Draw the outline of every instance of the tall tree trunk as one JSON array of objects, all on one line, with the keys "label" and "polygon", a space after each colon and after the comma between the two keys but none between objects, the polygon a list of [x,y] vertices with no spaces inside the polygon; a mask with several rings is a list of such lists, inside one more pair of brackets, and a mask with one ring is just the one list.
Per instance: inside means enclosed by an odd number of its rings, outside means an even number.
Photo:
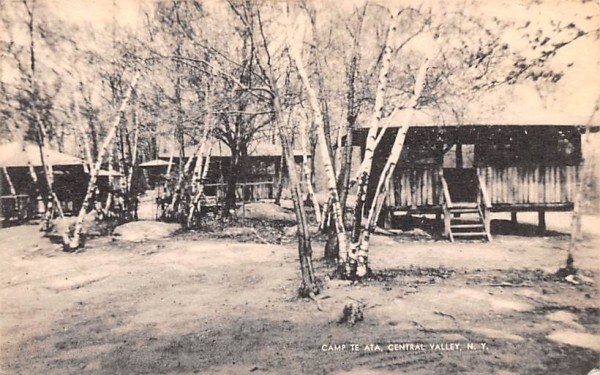
[{"label": "tall tree trunk", "polygon": [[[302,199],[303,195],[289,136],[286,131],[279,115],[277,121],[280,128],[282,146],[284,149],[293,202],[297,223],[298,245],[298,249],[302,278],[302,282],[299,291],[299,296],[308,296],[319,293],[319,287],[318,287],[312,264],[312,248],[308,220],[304,207]],[[281,113],[280,107],[276,104],[276,113]]]},{"label": "tall tree trunk", "polygon": [[347,199],[349,191],[350,176],[351,172],[352,162],[352,151],[353,135],[353,131],[354,125],[349,124],[343,148],[343,151],[341,163],[340,173],[338,177],[338,190],[340,194],[340,205],[344,213],[347,207]]},{"label": "tall tree trunk", "polygon": [[204,187],[204,183],[209,169],[211,149],[208,144],[210,140],[210,133],[214,125],[214,121],[211,113],[214,111],[212,97],[212,88],[210,83],[205,91],[205,105],[206,113],[203,130],[201,138],[201,149],[199,150],[192,178],[192,192],[194,195],[191,199],[187,217],[186,224],[189,228],[193,225],[194,215],[199,212],[198,205],[203,195]]},{"label": "tall tree trunk", "polygon": [[428,57],[422,64],[416,77],[412,96],[405,107],[407,110],[401,123],[401,127],[397,134],[387,161],[381,173],[370,209],[366,226],[362,226],[358,242],[355,244],[357,260],[355,273],[358,278],[364,277],[368,272],[368,254],[370,237],[374,232],[378,218],[384,203],[386,196],[386,189],[394,172],[402,151],[407,131],[408,131],[413,111],[424,88],[426,75],[430,61]]},{"label": "tall tree trunk", "polygon": [[167,167],[166,174],[168,177],[171,173],[173,165],[173,161],[175,153],[175,148],[172,141],[171,143],[170,141],[170,154]]},{"label": "tall tree trunk", "polygon": [[[315,70],[320,101],[318,101],[322,118],[322,122],[325,135],[325,140],[327,149],[329,155],[334,155],[331,139],[331,131],[327,90],[326,92],[325,82],[323,74],[323,67],[324,61],[320,46],[319,33],[317,29],[317,17],[316,10],[312,6],[305,3],[304,5],[307,11],[309,17],[312,33],[314,45],[315,65]],[[333,165],[334,174],[335,172],[335,165]]]},{"label": "tall tree trunk", "polygon": [[[590,180],[592,173],[593,164],[584,155],[581,167],[580,177],[576,184],[575,189],[574,205],[573,210],[571,224],[570,237],[566,262],[565,267],[566,274],[573,274],[577,271],[574,266],[574,254],[577,250],[577,242],[580,238],[582,232],[581,225],[581,204],[587,184]],[[584,135],[584,147],[581,149],[590,152],[591,148],[591,135],[590,137],[593,115],[599,110],[600,100],[598,100],[594,111],[586,127]]]},{"label": "tall tree trunk", "polygon": [[42,230],[48,230],[50,227],[50,223],[53,217],[55,204],[61,218],[64,216],[60,202],[53,189],[54,176],[53,167],[51,162],[44,153],[50,151],[46,139],[46,133],[35,104],[32,104],[36,123],[38,130],[38,144],[40,155],[40,160],[43,168],[47,186],[47,191],[46,208],[42,222]]},{"label": "tall tree trunk", "polygon": [[195,195],[191,202],[187,219],[187,227],[189,228],[193,226],[194,220],[194,216],[200,213],[200,209],[199,205],[202,197],[204,193],[204,183],[208,174],[209,169],[210,165],[210,153],[211,151],[209,147],[207,154],[205,154],[203,163],[197,162],[203,165],[202,166],[201,170],[196,176],[197,181],[195,184],[196,188]]},{"label": "tall tree trunk", "polygon": [[16,195],[16,191],[9,174],[6,168],[6,166],[2,166],[2,171],[5,179],[9,186],[10,194],[12,195]]},{"label": "tall tree trunk", "polygon": [[357,257],[356,253],[361,232],[363,215],[366,202],[366,192],[373,161],[374,150],[378,142],[378,133],[380,130],[382,135],[385,129],[380,129],[380,124],[383,113],[385,94],[386,94],[389,80],[388,76],[391,63],[391,59],[396,38],[396,32],[398,21],[398,12],[392,10],[385,44],[382,56],[382,65],[379,74],[378,84],[376,89],[374,109],[369,124],[369,128],[367,136],[365,153],[356,178],[358,183],[356,195],[356,202],[354,210],[351,237],[351,245],[349,253],[347,269],[355,270]]},{"label": "tall tree trunk", "polygon": [[37,102],[38,90],[36,78],[36,66],[35,43],[34,33],[35,25],[35,0],[32,0],[31,5],[26,1],[24,3],[29,17],[27,21],[29,37],[30,67],[31,71],[30,84],[30,90],[31,110],[33,117],[33,121],[36,125],[37,131],[37,138],[40,155],[40,161],[43,168],[47,186],[47,190],[46,207],[42,222],[42,230],[48,230],[53,217],[54,209],[54,203],[61,217],[64,217],[60,202],[53,189],[53,167],[49,159],[43,154],[49,150],[47,142],[47,135],[38,109]]},{"label": "tall tree trunk", "polygon": [[362,32],[363,23],[367,5],[365,4],[358,13],[358,25],[354,37],[348,65],[346,72],[346,84],[347,88],[346,97],[346,135],[341,162],[340,172],[338,178],[338,190],[340,194],[340,205],[345,213],[347,206],[347,199],[349,190],[352,161],[353,133],[358,115],[359,111],[359,106],[356,99],[356,81],[358,73],[360,70],[360,43]]},{"label": "tall tree trunk", "polygon": [[92,162],[94,162],[94,157],[99,154],[98,143],[98,136],[94,120],[90,118],[89,120],[88,118],[88,125],[90,132],[90,149],[92,157]]},{"label": "tall tree trunk", "polygon": [[128,210],[130,215],[133,219],[137,219],[137,191],[133,191],[134,174],[136,173],[138,166],[139,129],[139,125],[136,111],[132,111],[132,119],[134,126],[134,136],[132,148],[131,153],[131,159],[129,165],[130,166],[128,174],[127,189],[129,204]]},{"label": "tall tree trunk", "polygon": [[346,264],[347,254],[347,248],[346,233],[343,220],[343,213],[341,209],[337,187],[337,182],[333,165],[333,159],[330,150],[327,146],[327,139],[322,115],[317,96],[311,85],[300,54],[301,43],[289,46],[289,53],[297,68],[300,77],[306,90],[309,101],[313,114],[318,140],[319,151],[325,174],[330,197],[332,202],[332,211],[339,249],[338,254],[338,265],[342,266]]},{"label": "tall tree trunk", "polygon": [[226,194],[225,198],[224,213],[223,211],[224,216],[229,216],[230,211],[236,209],[237,193],[237,184],[239,180],[239,166],[240,152],[237,148],[238,146],[237,141],[235,146],[231,148],[231,157],[229,161],[229,174],[227,177]]},{"label": "tall tree trunk", "polygon": [[280,205],[283,191],[283,172],[285,160],[285,156],[283,148],[282,147],[282,152],[281,157],[279,162],[277,182],[277,190],[274,204],[275,203],[276,205]]},{"label": "tall tree trunk", "polygon": [[107,134],[103,142],[100,147],[95,164],[92,166],[86,194],[83,201],[82,206],[77,217],[72,235],[72,237],[68,238],[68,243],[65,244],[67,249],[73,250],[80,247],[80,238],[86,213],[96,186],[96,183],[101,166],[102,161],[107,148],[115,135],[135,86],[139,77],[139,73],[136,72],[131,82],[129,87],[122,100],[116,115],[115,119],[111,125]]},{"label": "tall tree trunk", "polygon": [[302,201],[302,191],[294,157],[290,134],[285,125],[282,106],[281,105],[281,99],[274,74],[267,42],[263,29],[260,13],[257,13],[258,22],[264,50],[267,55],[266,73],[268,82],[271,89],[274,118],[277,127],[279,131],[281,141],[285,156],[292,195],[297,223],[298,249],[302,281],[299,290],[300,296],[313,296],[319,292],[319,289],[312,264],[312,248],[307,216]]},{"label": "tall tree trunk", "polygon": [[302,155],[302,168],[307,188],[307,198],[313,206],[315,213],[315,218],[318,224],[322,219],[321,209],[317,198],[314,192],[311,176],[311,171],[308,162],[306,147],[307,147],[307,131],[306,127],[304,123],[302,123],[299,130],[300,132],[300,140]]},{"label": "tall tree trunk", "polygon": [[79,135],[82,140],[83,147],[87,165],[89,169],[93,161],[92,153],[89,140],[87,134],[84,129],[82,116],[81,116],[79,103],[75,98],[74,104],[75,110],[76,124]]},{"label": "tall tree trunk", "polygon": [[114,170],[113,166],[114,142],[109,142],[108,148],[107,155],[108,153],[107,161],[108,177],[107,175],[108,186],[108,190],[104,208],[103,212],[105,217],[110,217],[114,215],[114,212],[112,211],[113,195],[113,191],[114,182],[113,178]]},{"label": "tall tree trunk", "polygon": [[179,172],[179,176],[176,184],[173,190],[173,194],[171,198],[171,201],[166,210],[166,217],[172,220],[183,220],[187,218],[187,212],[181,212],[183,207],[182,202],[186,181],[189,177],[189,173],[194,160],[199,162],[201,153],[206,142],[204,137],[198,145],[194,153],[189,158]]},{"label": "tall tree trunk", "polygon": [[129,220],[127,213],[128,207],[127,194],[128,162],[128,158],[126,154],[126,134],[128,133],[126,121],[126,116],[124,115],[122,119],[122,124],[117,128],[119,129],[118,136],[117,153],[120,154],[117,158],[118,171],[120,175],[118,180],[119,184],[119,194],[114,197],[119,206],[119,210],[117,213],[120,219],[125,220]]}]

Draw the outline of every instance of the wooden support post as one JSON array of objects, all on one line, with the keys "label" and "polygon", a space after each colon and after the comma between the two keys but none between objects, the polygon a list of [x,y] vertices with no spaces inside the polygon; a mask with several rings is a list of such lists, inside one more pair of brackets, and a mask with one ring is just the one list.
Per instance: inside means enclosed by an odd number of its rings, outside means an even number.
[{"label": "wooden support post", "polygon": [[517,214],[518,213],[513,211],[512,213],[511,211],[511,223],[514,225],[518,224]]},{"label": "wooden support post", "polygon": [[384,229],[391,229],[392,227],[392,220],[393,210],[389,207],[385,207],[383,212],[384,220],[383,225]]},{"label": "wooden support post", "polygon": [[448,238],[452,243],[453,241],[454,243],[453,238],[451,231],[451,218],[450,214],[446,209],[444,212],[444,236]]},{"label": "wooden support post", "polygon": [[540,234],[544,234],[546,230],[545,212],[544,210],[540,210],[539,212],[538,210],[538,233]]},{"label": "wooden support post", "polygon": [[484,226],[489,243],[490,242],[492,241],[491,230],[491,213],[488,207],[486,205],[483,209],[482,215],[483,215]]},{"label": "wooden support post", "polygon": [[457,143],[456,145],[455,154],[456,164],[456,168],[463,168],[463,160],[462,145],[461,143]]}]

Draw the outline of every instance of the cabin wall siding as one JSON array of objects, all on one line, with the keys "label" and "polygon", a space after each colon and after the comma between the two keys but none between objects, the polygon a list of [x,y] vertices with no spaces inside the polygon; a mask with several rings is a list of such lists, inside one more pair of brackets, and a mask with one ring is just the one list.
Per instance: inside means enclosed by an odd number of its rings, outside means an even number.
[{"label": "cabin wall siding", "polygon": [[[525,205],[529,204],[533,205],[573,203],[576,185],[579,178],[579,166],[515,166],[511,167],[477,167],[477,173],[485,182],[492,205],[508,205],[512,204]],[[387,204],[392,207],[407,208],[438,206],[442,204],[441,184],[438,165],[413,168],[400,168],[396,170],[388,190]]]},{"label": "cabin wall siding", "polygon": [[477,169],[478,175],[484,179],[489,193],[492,204],[533,204],[572,203],[574,198],[575,184],[579,177],[579,166],[516,166],[514,167],[486,167]]},{"label": "cabin wall siding", "polygon": [[440,183],[438,168],[421,168],[397,169],[393,178],[392,189],[389,190],[387,201],[389,206],[402,207],[438,206],[442,203],[439,189]]}]

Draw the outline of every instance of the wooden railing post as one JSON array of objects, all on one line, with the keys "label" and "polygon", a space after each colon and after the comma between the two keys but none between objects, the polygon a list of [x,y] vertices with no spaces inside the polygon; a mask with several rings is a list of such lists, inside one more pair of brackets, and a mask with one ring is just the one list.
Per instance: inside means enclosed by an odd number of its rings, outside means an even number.
[{"label": "wooden railing post", "polygon": [[484,224],[484,227],[488,241],[492,242],[491,229],[491,214],[490,216],[491,203],[485,182],[480,174],[478,174],[478,182],[479,188],[478,201],[480,209]]},{"label": "wooden railing post", "polygon": [[439,167],[438,173],[440,180],[441,187],[442,193],[442,207],[444,223],[444,236],[448,237],[451,242],[453,242],[453,238],[451,230],[451,215],[449,210],[452,206],[451,200],[447,183],[443,175],[443,169]]}]

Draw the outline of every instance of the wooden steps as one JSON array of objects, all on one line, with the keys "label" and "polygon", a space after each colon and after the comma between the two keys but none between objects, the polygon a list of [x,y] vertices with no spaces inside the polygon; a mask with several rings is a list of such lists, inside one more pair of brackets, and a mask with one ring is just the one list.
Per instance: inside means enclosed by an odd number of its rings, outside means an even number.
[{"label": "wooden steps", "polygon": [[448,207],[448,213],[450,216],[449,237],[453,243],[455,239],[468,240],[475,240],[477,239],[487,241],[489,238],[485,226],[484,220],[481,212],[476,202],[457,202],[452,204],[452,206]]},{"label": "wooden steps", "polygon": [[445,179],[443,169],[439,169],[439,175],[443,196],[443,203],[442,207],[444,218],[444,233],[453,243],[455,239],[468,240],[472,240],[493,241],[490,232],[489,208],[491,205],[484,182],[478,175],[477,182],[477,187],[478,191],[476,201],[452,201],[448,183]]}]

